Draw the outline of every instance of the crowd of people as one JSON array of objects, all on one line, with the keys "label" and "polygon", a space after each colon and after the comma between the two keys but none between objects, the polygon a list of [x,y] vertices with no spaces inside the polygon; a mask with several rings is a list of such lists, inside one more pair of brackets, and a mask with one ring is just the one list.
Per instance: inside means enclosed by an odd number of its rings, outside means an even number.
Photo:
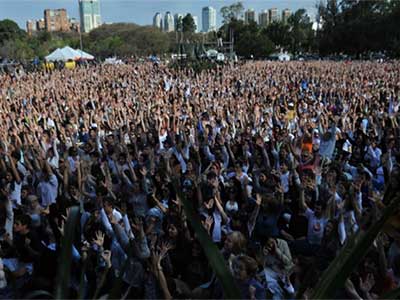
[{"label": "crowd of people", "polygon": [[[400,66],[398,62],[253,62],[236,65],[226,65],[196,73],[189,69],[174,70],[165,65],[147,63],[112,66],[99,65],[45,72],[0,75],[0,259],[0,298],[20,298],[36,290],[53,292],[56,284],[60,253],[60,244],[71,207],[79,207],[79,222],[76,226],[72,255],[71,266],[70,297],[96,298],[110,293],[116,279],[122,279],[121,297],[148,299],[167,298],[225,298],[225,293],[221,283],[210,265],[184,208],[184,201],[190,201],[202,225],[220,251],[244,299],[279,299],[308,298],[323,273],[351,237],[374,223],[391,200],[387,191],[398,189],[400,154],[399,124]],[[391,222],[379,235],[363,260],[354,270],[336,296],[341,299],[375,299],[400,285],[400,237],[396,222]]]}]

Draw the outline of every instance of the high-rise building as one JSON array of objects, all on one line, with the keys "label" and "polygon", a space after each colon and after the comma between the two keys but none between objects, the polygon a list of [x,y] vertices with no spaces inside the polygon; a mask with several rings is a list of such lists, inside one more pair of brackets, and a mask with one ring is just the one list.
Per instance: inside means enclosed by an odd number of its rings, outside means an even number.
[{"label": "high-rise building", "polygon": [[249,9],[245,11],[245,24],[250,24],[252,22],[257,22],[256,17],[256,11],[255,13],[254,9]]},{"label": "high-rise building", "polygon": [[195,31],[196,33],[199,32],[198,17],[193,15],[192,16],[194,23],[195,27]]},{"label": "high-rise building", "polygon": [[169,11],[167,12],[166,13],[164,19],[164,31],[166,32],[170,32],[174,31],[174,19],[171,13]]},{"label": "high-rise building", "polygon": [[44,9],[44,14],[45,28],[47,32],[60,31],[65,32],[70,30],[70,26],[68,18],[66,9]]},{"label": "high-rise building", "polygon": [[45,21],[44,19],[40,19],[36,21],[36,27],[37,31],[41,31],[45,30]]},{"label": "high-rise building", "polygon": [[258,20],[259,18],[259,25],[263,27],[267,27],[269,23],[269,15],[268,10],[263,10],[259,15]]},{"label": "high-rise building", "polygon": [[70,20],[69,18],[70,30],[78,32],[80,32],[80,24],[79,20],[75,19],[76,18],[71,18]]},{"label": "high-rise building", "polygon": [[287,8],[283,10],[282,13],[282,21],[283,23],[287,23],[288,20],[291,15],[291,10]]},{"label": "high-rise building", "polygon": [[278,11],[277,8],[272,8],[268,10],[269,14],[269,23],[275,22],[279,21]]},{"label": "high-rise building", "polygon": [[26,22],[27,32],[29,36],[33,34],[33,33],[37,31],[37,22],[33,20],[29,20]]},{"label": "high-rise building", "polygon": [[100,4],[99,0],[79,0],[80,21],[81,23],[81,30],[86,33],[100,26],[101,24]]},{"label": "high-rise building", "polygon": [[217,30],[216,21],[216,9],[210,6],[206,7],[205,6],[202,10],[202,31],[205,32],[215,31]]},{"label": "high-rise building", "polygon": [[176,31],[181,31],[182,29],[182,21],[184,16],[183,15],[183,14],[178,13],[174,15],[174,27]]},{"label": "high-rise building", "polygon": [[163,21],[162,14],[158,12],[154,15],[153,20],[153,26],[160,29],[161,31],[163,28]]}]

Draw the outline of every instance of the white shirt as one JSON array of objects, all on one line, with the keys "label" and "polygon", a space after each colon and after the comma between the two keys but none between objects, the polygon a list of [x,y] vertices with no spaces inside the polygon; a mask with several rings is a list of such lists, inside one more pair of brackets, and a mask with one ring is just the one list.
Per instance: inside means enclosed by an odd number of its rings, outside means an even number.
[{"label": "white shirt", "polygon": [[280,177],[281,184],[283,188],[284,193],[287,193],[289,190],[289,179],[290,173],[288,170],[287,172],[282,174]]},{"label": "white shirt", "polygon": [[12,203],[13,208],[15,208],[17,205],[21,205],[21,194],[22,182],[18,184],[15,180],[14,182],[14,189],[11,191],[10,192],[9,198]]},{"label": "white shirt", "polygon": [[322,240],[324,234],[324,230],[328,220],[327,219],[323,217],[319,218],[316,217],[314,211],[308,208],[307,208],[306,212],[306,216],[308,220],[308,229],[307,238],[310,244],[320,244]]},{"label": "white shirt", "polygon": [[58,182],[57,177],[53,174],[51,174],[50,177],[49,181],[45,181],[43,180],[39,183],[38,188],[38,192],[39,196],[41,199],[41,204],[44,208],[56,202],[57,195],[58,191]]}]

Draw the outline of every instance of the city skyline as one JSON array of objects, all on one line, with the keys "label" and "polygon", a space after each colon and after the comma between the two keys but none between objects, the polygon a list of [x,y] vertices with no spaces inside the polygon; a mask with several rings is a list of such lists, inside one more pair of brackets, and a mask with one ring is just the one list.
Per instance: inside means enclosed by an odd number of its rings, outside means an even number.
[{"label": "city skyline", "polygon": [[[216,9],[217,16],[217,28],[221,26],[222,22],[222,18],[220,12],[221,7],[235,3],[235,1],[207,0],[190,1],[182,0],[149,0],[145,1],[139,0],[100,0],[100,6],[101,16],[104,23],[128,22],[140,25],[152,25],[153,16],[157,11],[162,12],[170,11],[173,15],[176,13],[190,13],[196,16],[201,16],[198,21],[198,30],[202,30],[202,7],[211,6]],[[79,9],[78,0],[0,0],[0,20],[8,18],[14,20],[22,29],[26,30],[26,21],[30,19],[41,19],[44,9],[54,9],[63,8],[67,10],[69,17],[79,19]],[[306,9],[312,19],[315,14],[315,0],[290,1],[268,0],[261,1],[257,0],[248,0],[243,2],[245,10],[252,8],[258,13],[270,8],[276,8],[280,11],[289,8],[293,12],[300,8]]]}]

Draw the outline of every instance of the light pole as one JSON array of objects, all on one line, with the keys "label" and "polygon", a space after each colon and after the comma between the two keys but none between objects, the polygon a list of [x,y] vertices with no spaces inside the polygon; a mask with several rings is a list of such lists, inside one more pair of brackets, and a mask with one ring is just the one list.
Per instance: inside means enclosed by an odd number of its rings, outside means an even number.
[{"label": "light pole", "polygon": [[80,23],[79,30],[80,46],[80,50],[83,51],[83,47],[82,34],[83,25],[82,21],[82,17],[83,11],[81,5],[81,1],[83,0],[78,0],[79,8]]}]

